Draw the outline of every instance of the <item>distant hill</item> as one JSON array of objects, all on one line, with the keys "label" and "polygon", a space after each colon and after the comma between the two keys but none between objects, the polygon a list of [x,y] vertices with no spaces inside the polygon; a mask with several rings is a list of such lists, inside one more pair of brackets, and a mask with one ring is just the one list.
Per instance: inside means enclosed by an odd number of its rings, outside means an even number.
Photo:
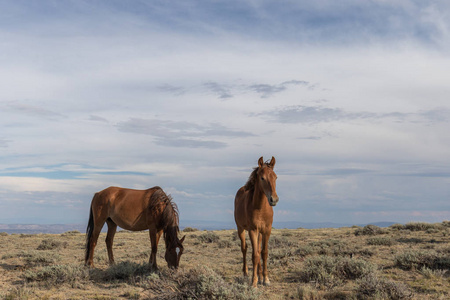
[{"label": "distant hill", "polygon": [[[0,232],[6,232],[9,234],[36,234],[40,233],[57,234],[63,233],[69,231],[77,230],[83,233],[86,231],[86,224],[0,224]],[[306,229],[329,228],[333,228],[350,227],[354,225],[363,226],[368,224],[334,223],[330,222],[312,223],[298,222],[292,221],[290,222],[274,222],[273,227],[279,229],[285,228],[290,229],[304,228]],[[188,220],[180,222],[180,228],[191,227],[203,230],[211,230],[234,229],[236,228],[234,222],[206,221],[197,221]],[[394,222],[376,222],[372,223],[369,223],[381,227],[387,227],[396,223]],[[102,232],[106,232],[108,226],[104,225]]]}]

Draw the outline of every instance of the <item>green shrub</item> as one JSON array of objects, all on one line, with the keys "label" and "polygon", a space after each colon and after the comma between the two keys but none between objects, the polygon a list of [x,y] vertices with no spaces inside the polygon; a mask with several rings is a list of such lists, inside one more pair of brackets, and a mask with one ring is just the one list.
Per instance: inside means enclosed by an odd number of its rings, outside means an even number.
[{"label": "green shrub", "polygon": [[6,232],[0,232],[0,236],[8,236],[8,233]]},{"label": "green shrub", "polygon": [[404,230],[405,228],[406,227],[402,224],[397,223],[395,224],[394,224],[388,227],[391,229],[396,230]]}]

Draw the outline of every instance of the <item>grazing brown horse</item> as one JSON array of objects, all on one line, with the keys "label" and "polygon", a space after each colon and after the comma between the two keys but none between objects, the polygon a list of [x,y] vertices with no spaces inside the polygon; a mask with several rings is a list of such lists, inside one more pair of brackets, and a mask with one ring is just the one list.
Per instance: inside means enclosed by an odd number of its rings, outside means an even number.
[{"label": "grazing brown horse", "polygon": [[[268,248],[268,243],[271,232],[273,219],[273,208],[279,200],[276,190],[276,182],[277,176],[273,170],[275,163],[274,156],[269,163],[265,163],[262,156],[258,162],[258,167],[254,169],[245,185],[238,190],[235,199],[235,208],[234,213],[239,237],[241,241],[241,249],[243,256],[243,270],[244,276],[248,276],[248,269],[246,259],[247,247],[245,237],[245,230],[248,230],[253,250],[252,254],[253,270],[252,286],[256,288],[258,281],[258,274],[260,283],[263,276],[263,285],[270,285],[267,268]],[[261,253],[263,261],[263,268],[261,268]],[[260,246],[262,242],[262,251]]]},{"label": "grazing brown horse", "polygon": [[110,264],[114,264],[114,258],[112,250],[113,240],[118,225],[125,230],[138,231],[149,229],[152,250],[149,261],[151,268],[157,269],[156,256],[158,243],[160,238],[163,233],[166,247],[165,258],[170,268],[177,268],[183,251],[183,245],[184,237],[180,240],[178,239],[179,225],[178,209],[175,203],[165,193],[160,187],[155,187],[145,190],[137,190],[114,187],[110,187],[95,194],[91,203],[90,214],[86,236],[86,242],[85,265],[92,267],[94,250],[101,230],[106,221],[108,228],[106,240],[108,255]]}]

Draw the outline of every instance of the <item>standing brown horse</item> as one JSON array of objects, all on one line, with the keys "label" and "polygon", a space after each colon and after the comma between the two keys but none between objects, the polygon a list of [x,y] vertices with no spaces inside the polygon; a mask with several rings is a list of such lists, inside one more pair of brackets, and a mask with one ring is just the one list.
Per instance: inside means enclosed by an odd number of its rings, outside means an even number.
[{"label": "standing brown horse", "polygon": [[89,220],[87,228],[85,262],[85,266],[93,266],[93,259],[94,249],[97,243],[98,237],[105,222],[107,223],[108,229],[106,240],[108,255],[110,264],[114,264],[114,258],[112,250],[113,240],[118,225],[125,230],[138,231],[149,229],[152,250],[149,261],[151,268],[157,269],[156,257],[158,242],[163,232],[166,247],[165,258],[170,268],[177,268],[183,251],[183,246],[184,236],[180,241],[178,238],[179,226],[178,208],[169,195],[168,197],[160,187],[155,187],[145,190],[137,190],[114,187],[110,187],[95,194],[92,200]]},{"label": "standing brown horse", "polygon": [[[276,182],[277,176],[273,170],[275,163],[274,156],[269,163],[265,163],[262,156],[258,161],[258,167],[254,169],[245,185],[238,190],[235,199],[235,208],[234,213],[239,237],[241,241],[241,249],[243,256],[243,270],[244,276],[248,276],[248,269],[246,259],[247,248],[245,237],[245,230],[248,230],[253,250],[252,254],[253,270],[252,286],[256,288],[258,281],[258,274],[260,283],[263,276],[263,285],[270,285],[267,268],[268,248],[268,243],[271,232],[273,219],[273,210],[272,206],[275,206],[279,200],[276,190]],[[261,266],[261,253],[263,261],[263,269]],[[262,252],[260,247],[262,242]]]}]

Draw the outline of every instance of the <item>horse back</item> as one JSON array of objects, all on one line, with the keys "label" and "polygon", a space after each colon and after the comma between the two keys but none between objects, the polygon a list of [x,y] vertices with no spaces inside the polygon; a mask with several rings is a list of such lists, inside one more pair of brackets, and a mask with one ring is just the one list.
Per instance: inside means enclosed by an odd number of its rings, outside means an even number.
[{"label": "horse back", "polygon": [[101,219],[105,219],[109,218],[120,227],[129,230],[143,230],[148,229],[149,223],[149,219],[148,209],[150,196],[156,189],[156,187],[146,190],[138,190],[115,187],[109,187],[97,193],[96,193],[92,201],[91,206],[95,216],[96,214]]}]

